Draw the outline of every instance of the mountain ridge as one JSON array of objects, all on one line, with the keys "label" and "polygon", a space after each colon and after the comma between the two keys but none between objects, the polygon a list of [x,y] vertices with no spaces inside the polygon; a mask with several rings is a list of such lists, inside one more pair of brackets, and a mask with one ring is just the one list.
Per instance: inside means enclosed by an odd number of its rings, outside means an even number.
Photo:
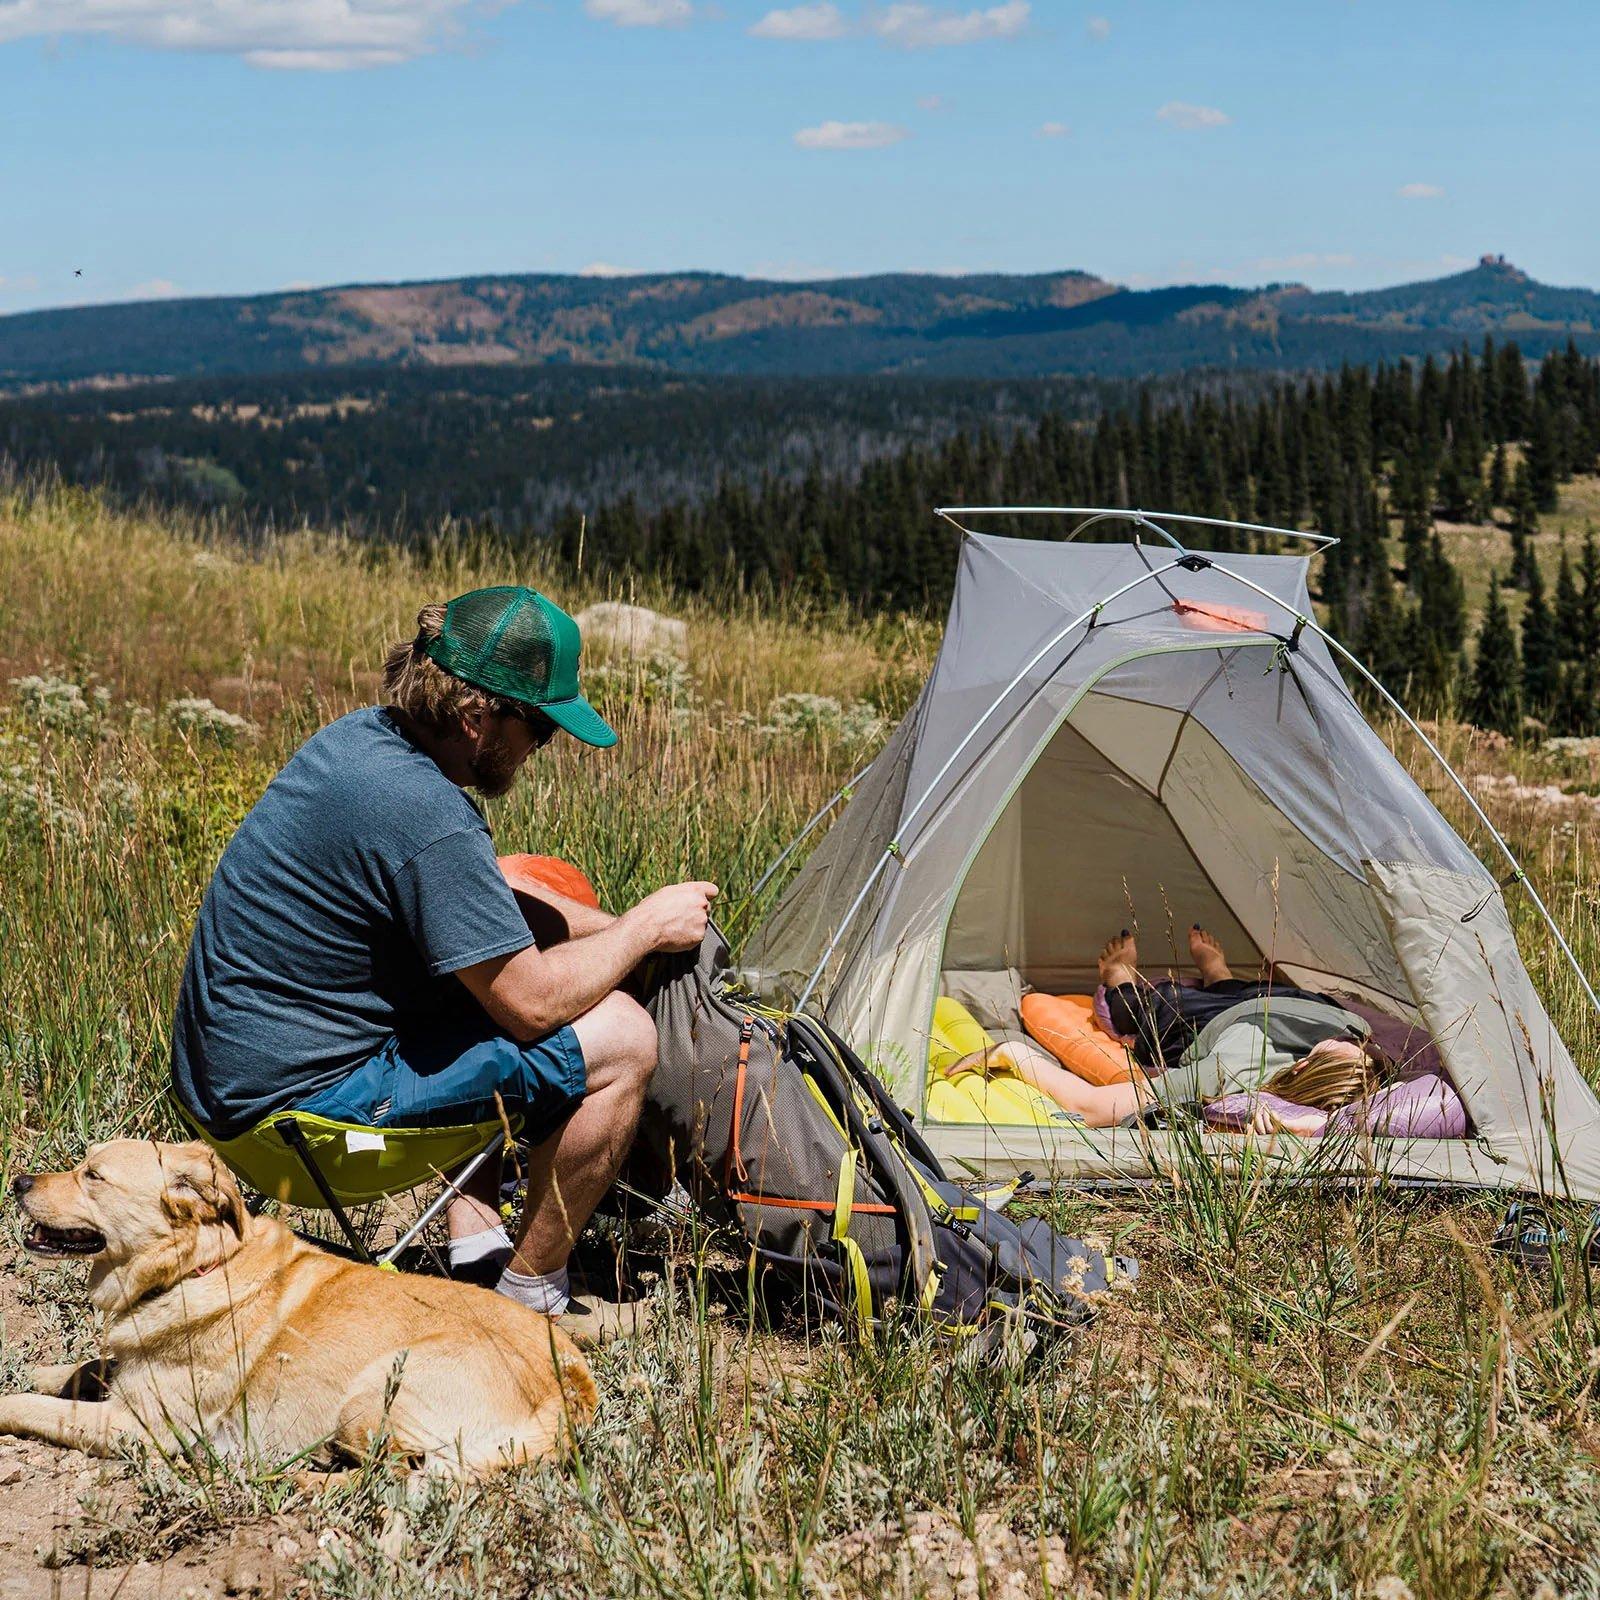
[{"label": "mountain ridge", "polygon": [[617,276],[479,275],[387,284],[360,283],[248,296],[199,297],[27,312],[0,317],[0,385],[65,383],[93,379],[267,373],[346,365],[459,366],[631,364],[687,373],[785,376],[910,373],[940,377],[1124,376],[1201,366],[1300,369],[1438,353],[1483,334],[1516,338],[1532,356],[1570,339],[1586,350],[1600,349],[1600,292],[1540,284],[1499,255],[1457,274],[1366,291],[1317,291],[1293,282],[1246,287],[1213,283],[1133,289],[1075,268],[1036,274],[877,274],[800,282],[693,271]]}]

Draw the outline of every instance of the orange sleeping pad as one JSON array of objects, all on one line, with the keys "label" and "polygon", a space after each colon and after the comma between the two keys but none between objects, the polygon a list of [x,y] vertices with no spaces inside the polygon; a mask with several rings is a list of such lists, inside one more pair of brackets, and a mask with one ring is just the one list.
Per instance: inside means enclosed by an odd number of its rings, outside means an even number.
[{"label": "orange sleeping pad", "polygon": [[535,891],[542,886],[592,908],[599,909],[598,898],[591,882],[578,868],[558,857],[527,854],[513,854],[499,857],[502,872],[513,890]]},{"label": "orange sleeping pad", "polygon": [[1106,1085],[1128,1081],[1137,1070],[1127,1049],[1101,1029],[1094,1018],[1092,996],[1054,996],[1033,991],[1021,997],[1021,1019],[1028,1034],[1074,1074],[1092,1084]]}]

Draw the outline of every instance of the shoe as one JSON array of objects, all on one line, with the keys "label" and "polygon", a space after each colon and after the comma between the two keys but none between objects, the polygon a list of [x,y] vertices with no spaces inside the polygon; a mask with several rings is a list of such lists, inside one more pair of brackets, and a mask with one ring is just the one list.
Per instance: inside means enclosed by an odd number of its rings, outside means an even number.
[{"label": "shoe", "polygon": [[586,1294],[582,1299],[573,1298],[555,1320],[557,1326],[583,1348],[590,1348],[633,1336],[643,1331],[654,1317],[655,1309],[650,1302],[642,1300],[626,1302],[608,1301]]}]

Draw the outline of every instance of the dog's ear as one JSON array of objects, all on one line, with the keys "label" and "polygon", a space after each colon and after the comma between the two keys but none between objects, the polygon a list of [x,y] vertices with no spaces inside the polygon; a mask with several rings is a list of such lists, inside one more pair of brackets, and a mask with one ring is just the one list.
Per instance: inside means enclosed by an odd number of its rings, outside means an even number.
[{"label": "dog's ear", "polygon": [[241,1194],[232,1174],[208,1145],[197,1142],[167,1149],[163,1159],[167,1180],[163,1195],[163,1207],[173,1220],[190,1220],[199,1224],[218,1223],[229,1227],[242,1238],[244,1227],[244,1207]]}]

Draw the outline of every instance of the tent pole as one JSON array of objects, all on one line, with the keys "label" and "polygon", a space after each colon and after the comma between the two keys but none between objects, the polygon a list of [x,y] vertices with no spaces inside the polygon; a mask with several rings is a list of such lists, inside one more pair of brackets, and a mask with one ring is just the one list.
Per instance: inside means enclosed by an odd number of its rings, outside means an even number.
[{"label": "tent pole", "polygon": [[[1531,898],[1596,1011],[1600,1014],[1600,999],[1552,914],[1516,855],[1469,788],[1434,742],[1399,701],[1352,652],[1330,634],[1312,617],[1303,617],[1291,611],[1296,621],[1317,635],[1355,669],[1419,738],[1457,789],[1492,838]],[[1286,610],[1281,599],[1247,578],[1224,567],[1213,565],[1211,569],[1223,573]]]},{"label": "tent pole", "polygon": [[[1090,520],[1074,528],[1066,538],[1070,541],[1096,521],[1112,519],[1135,521],[1145,518],[1157,518],[1188,525],[1219,527],[1274,534],[1311,543],[1321,552],[1341,543],[1336,537],[1312,531],[1241,522],[1188,514],[1115,508],[1067,506],[952,506],[936,508],[935,514],[965,533],[974,532],[955,520],[960,516],[997,515],[1028,516],[1061,515],[1084,516]],[[1184,547],[1163,528],[1154,528],[1176,548]]]},{"label": "tent pole", "polygon": [[873,762],[868,762],[847,781],[812,817],[794,837],[765,871],[750,892],[750,900],[755,900],[770,881],[794,852],[841,800],[850,796],[853,789],[870,768]]},{"label": "tent pole", "polygon": [[1046,655],[1079,626],[1094,619],[1107,606],[1139,586],[1181,566],[1189,558],[1187,553],[1163,567],[1152,568],[1109,594],[1055,633],[1013,678],[975,722],[909,810],[903,816],[896,834],[879,858],[867,880],[839,924],[794,1006],[801,1011],[816,987],[830,959],[888,863],[902,854],[901,837],[991,716]]}]

